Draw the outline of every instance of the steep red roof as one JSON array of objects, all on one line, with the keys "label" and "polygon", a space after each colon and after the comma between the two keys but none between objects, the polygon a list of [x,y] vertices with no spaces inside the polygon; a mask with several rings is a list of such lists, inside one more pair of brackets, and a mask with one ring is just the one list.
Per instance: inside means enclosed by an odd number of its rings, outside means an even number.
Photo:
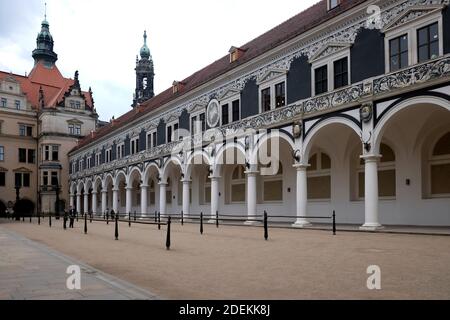
[{"label": "steep red roof", "polygon": [[142,104],[140,110],[132,110],[115,120],[113,124],[106,125],[96,132],[94,137],[88,136],[81,140],[77,146],[72,151],[76,150],[105,135],[119,128],[149,112],[156,109],[219,76],[237,67],[307,31],[368,0],[342,0],[340,6],[330,11],[327,10],[327,0],[322,0],[316,4],[251,41],[240,47],[246,52],[236,61],[230,64],[229,55],[225,56],[193,74],[182,81],[185,85],[179,93],[173,94],[172,88],[169,88]]},{"label": "steep red roof", "polygon": [[[0,71],[0,81],[10,76],[20,83],[22,91],[27,97],[34,109],[39,109],[39,91],[41,87],[44,93],[44,99],[46,108],[55,108],[57,104],[63,100],[64,95],[74,83],[74,79],[64,78],[55,64],[52,68],[47,68],[41,63],[37,63],[27,77]],[[92,108],[92,102],[91,95],[87,92],[83,92],[86,99],[87,108]]]}]

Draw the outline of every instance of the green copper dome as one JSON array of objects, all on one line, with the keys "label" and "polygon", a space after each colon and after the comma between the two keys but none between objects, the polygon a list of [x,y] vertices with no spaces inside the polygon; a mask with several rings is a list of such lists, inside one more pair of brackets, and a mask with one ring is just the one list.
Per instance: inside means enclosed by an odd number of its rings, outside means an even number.
[{"label": "green copper dome", "polygon": [[141,49],[140,51],[140,55],[142,59],[150,59],[151,57],[150,50],[147,45],[147,35],[145,30],[144,32],[144,44]]}]

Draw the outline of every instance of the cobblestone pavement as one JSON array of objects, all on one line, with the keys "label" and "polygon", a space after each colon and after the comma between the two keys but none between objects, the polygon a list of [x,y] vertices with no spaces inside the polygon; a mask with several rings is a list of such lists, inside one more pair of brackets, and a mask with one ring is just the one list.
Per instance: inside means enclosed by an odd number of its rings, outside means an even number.
[{"label": "cobblestone pavement", "polygon": [[[6,300],[43,299],[47,300],[66,299],[110,300],[149,299],[156,299],[157,297],[151,293],[75,260],[47,247],[0,226],[0,299]],[[78,265],[81,270],[81,290],[67,290],[66,282],[70,274],[65,273],[69,265]]]}]

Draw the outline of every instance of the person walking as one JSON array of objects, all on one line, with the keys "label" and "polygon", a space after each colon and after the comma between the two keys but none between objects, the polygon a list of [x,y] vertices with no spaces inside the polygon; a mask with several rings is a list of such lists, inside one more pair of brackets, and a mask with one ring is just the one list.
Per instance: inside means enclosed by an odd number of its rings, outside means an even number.
[{"label": "person walking", "polygon": [[70,218],[69,228],[74,228],[75,211],[72,207],[71,207],[69,213],[69,220]]}]

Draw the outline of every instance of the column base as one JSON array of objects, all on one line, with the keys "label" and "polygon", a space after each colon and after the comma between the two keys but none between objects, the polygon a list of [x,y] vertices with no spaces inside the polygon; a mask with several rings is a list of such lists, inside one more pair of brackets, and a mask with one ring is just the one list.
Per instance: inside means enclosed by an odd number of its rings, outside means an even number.
[{"label": "column base", "polygon": [[309,221],[302,219],[300,219],[298,220],[290,226],[297,228],[303,228],[308,227],[312,225]]},{"label": "column base", "polygon": [[209,224],[215,224],[216,223],[216,219],[215,218],[211,218],[206,222]]},{"label": "column base", "polygon": [[374,231],[384,229],[384,228],[381,224],[377,223],[367,223],[360,227],[359,226],[359,230],[366,231]]},{"label": "column base", "polygon": [[245,220],[244,225],[253,226],[257,225],[261,225],[261,222],[260,221],[256,221],[250,220],[251,221],[246,221]]}]

